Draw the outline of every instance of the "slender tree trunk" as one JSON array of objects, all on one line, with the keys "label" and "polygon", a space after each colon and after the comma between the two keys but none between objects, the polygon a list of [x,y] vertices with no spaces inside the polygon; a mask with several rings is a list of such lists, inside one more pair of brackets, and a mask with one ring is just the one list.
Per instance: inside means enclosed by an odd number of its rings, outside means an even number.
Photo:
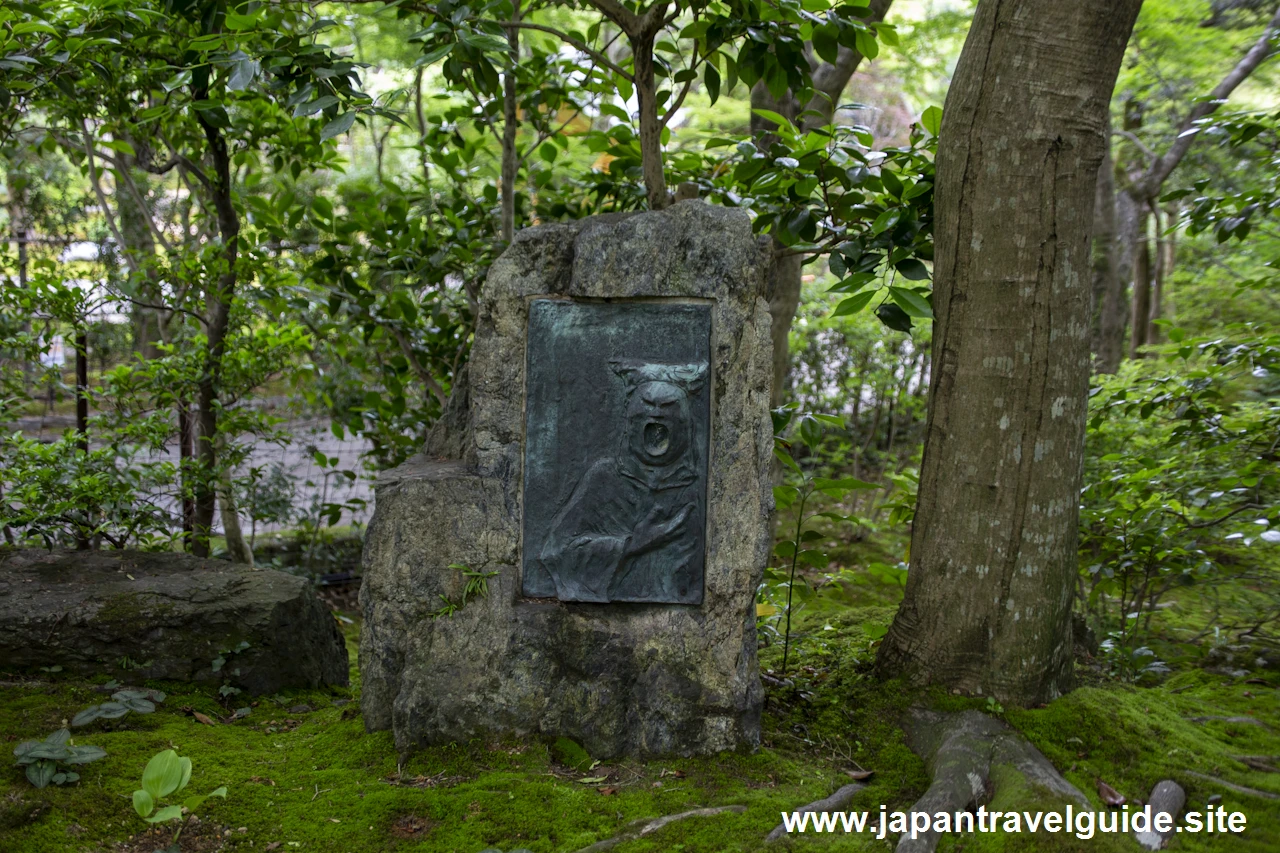
[{"label": "slender tree trunk", "polygon": [[[501,178],[501,236],[508,244],[514,239],[515,207],[515,185],[518,168],[517,136],[519,127],[516,78],[519,61],[519,29],[515,26],[506,28],[506,37],[509,45],[508,56],[508,68],[504,74],[504,119],[502,145]],[[519,22],[522,14],[518,0],[513,7],[511,22]]]},{"label": "slender tree trunk", "polygon": [[1124,355],[1125,336],[1130,312],[1129,285],[1132,280],[1141,218],[1141,201],[1136,198],[1128,187],[1116,194],[1116,233],[1111,248],[1112,254],[1099,322],[1099,338],[1096,367],[1097,373],[1115,374]]},{"label": "slender tree trunk", "polygon": [[[83,456],[87,456],[89,451],[89,442],[87,429],[88,411],[88,355],[87,332],[82,321],[77,327],[75,333],[76,415],[77,446]],[[76,550],[88,550],[91,546],[91,538],[82,532],[76,535]],[[91,507],[84,507],[86,528],[92,524],[93,515]]]},{"label": "slender tree trunk", "polygon": [[181,504],[183,541],[184,550],[192,551],[194,543],[193,539],[195,515],[195,503],[192,495],[194,479],[192,470],[194,457],[194,419],[188,403],[185,399],[180,397],[175,405],[178,422],[180,471],[180,479],[182,486]]},{"label": "slender tree trunk", "polygon": [[1178,215],[1176,206],[1170,205],[1163,214],[1158,206],[1153,208],[1156,236],[1156,248],[1152,284],[1152,291],[1148,316],[1147,343],[1156,344],[1160,342],[1160,325],[1156,322],[1164,318],[1167,286],[1174,267],[1176,254],[1176,235],[1174,231]]},{"label": "slender tree trunk", "polygon": [[1131,329],[1128,353],[1130,360],[1141,357],[1140,349],[1147,344],[1147,320],[1150,310],[1151,288],[1151,253],[1149,233],[1149,216],[1143,210],[1139,216],[1138,237],[1134,253],[1132,299],[1130,322]]},{"label": "slender tree trunk", "polygon": [[642,159],[642,170],[650,210],[662,210],[670,204],[664,174],[661,137],[662,131],[656,99],[657,94],[653,54],[655,39],[655,33],[643,33],[630,39],[633,53],[635,85],[639,109],[639,136]]},{"label": "slender tree trunk", "polygon": [[206,353],[197,388],[196,456],[200,470],[195,483],[195,507],[193,525],[193,554],[207,558],[216,509],[217,439],[219,397],[225,341],[229,328],[230,310],[237,283],[238,240],[240,224],[233,202],[229,150],[221,131],[199,118],[208,146],[213,168],[208,189],[217,218],[222,245],[221,258],[222,268],[206,297]]},{"label": "slender tree trunk", "polygon": [[[218,475],[218,499],[228,555],[232,561],[250,566],[254,566],[254,558],[251,546],[245,539],[239,520],[238,509],[235,499],[231,472],[225,464]],[[221,458],[225,453],[225,436],[218,436],[218,450]]]},{"label": "slender tree trunk", "polygon": [[879,652],[878,667],[886,675],[903,672],[916,683],[935,683],[1017,704],[1043,703],[1070,688],[1072,673],[1071,604],[1076,574],[1078,509],[1089,371],[1089,244],[1097,171],[1104,154],[1104,117],[1140,0],[1022,0],[980,0],[946,100],[937,161],[933,363],[923,461],[905,598]]}]

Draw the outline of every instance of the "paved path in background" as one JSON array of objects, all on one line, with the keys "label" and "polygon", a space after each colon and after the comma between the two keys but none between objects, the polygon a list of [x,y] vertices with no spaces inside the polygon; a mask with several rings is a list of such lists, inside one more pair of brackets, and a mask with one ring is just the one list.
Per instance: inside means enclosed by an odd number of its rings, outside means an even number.
[{"label": "paved path in background", "polygon": [[[293,436],[293,441],[284,447],[269,443],[257,444],[237,473],[242,474],[252,467],[279,465],[295,485],[294,512],[303,512],[322,499],[326,502],[339,503],[360,499],[367,503],[363,509],[344,513],[339,525],[366,524],[373,511],[372,479],[362,465],[361,456],[372,447],[368,440],[350,437],[339,439],[333,435],[328,418],[286,421],[279,427]],[[53,439],[75,424],[69,416],[51,415],[44,417],[25,417],[5,426],[6,430],[21,429],[27,437]],[[314,459],[317,450],[329,458],[337,457],[338,465],[323,470]],[[294,527],[294,522],[257,525],[259,534]],[[325,470],[352,470],[358,475],[354,481],[336,474],[330,474],[326,491]],[[175,445],[157,459],[179,460]],[[251,522],[243,517],[241,523],[247,537]],[[220,532],[220,517],[215,523]]]}]

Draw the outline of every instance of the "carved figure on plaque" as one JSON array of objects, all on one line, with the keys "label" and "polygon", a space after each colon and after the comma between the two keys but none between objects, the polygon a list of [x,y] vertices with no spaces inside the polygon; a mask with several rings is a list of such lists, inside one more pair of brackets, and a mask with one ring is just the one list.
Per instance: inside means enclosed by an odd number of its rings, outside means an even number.
[{"label": "carved figure on plaque", "polygon": [[[615,360],[610,365],[627,383],[626,412],[616,454],[599,460],[589,470],[555,520],[540,557],[542,565],[556,582],[559,597],[593,601],[660,601],[687,600],[696,579],[700,584],[704,541],[698,517],[702,496],[699,450],[695,445],[689,395],[701,388],[706,372],[706,364],[675,365]],[[569,580],[578,582],[577,596],[564,588]]]},{"label": "carved figure on plaque", "polygon": [[575,303],[562,300],[535,300],[531,307],[525,480],[524,594],[583,602],[702,603],[706,543],[705,518],[707,456],[709,314],[705,305],[685,303]]}]

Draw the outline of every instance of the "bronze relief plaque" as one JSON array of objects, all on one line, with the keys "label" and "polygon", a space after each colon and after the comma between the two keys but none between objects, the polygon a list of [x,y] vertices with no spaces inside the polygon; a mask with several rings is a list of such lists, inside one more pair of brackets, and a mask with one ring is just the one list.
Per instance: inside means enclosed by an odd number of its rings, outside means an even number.
[{"label": "bronze relief plaque", "polygon": [[710,405],[710,304],[672,301],[591,302],[535,298],[529,309],[525,414],[522,589],[525,596],[584,602],[633,602],[701,604],[703,595]]}]

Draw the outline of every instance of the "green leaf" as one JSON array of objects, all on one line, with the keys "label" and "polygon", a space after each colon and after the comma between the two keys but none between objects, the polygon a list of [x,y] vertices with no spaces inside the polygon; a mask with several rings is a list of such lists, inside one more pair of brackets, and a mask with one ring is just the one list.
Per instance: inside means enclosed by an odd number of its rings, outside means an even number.
[{"label": "green leaf", "polygon": [[792,122],[780,114],[766,109],[753,109],[754,113],[778,126],[780,128],[784,128],[793,127]]},{"label": "green leaf", "polygon": [[721,79],[719,71],[711,63],[707,63],[704,72],[704,82],[711,104],[714,105],[719,98],[721,85]]},{"label": "green leaf", "polygon": [[839,53],[839,46],[838,42],[839,30],[836,25],[828,23],[814,28],[812,36],[812,42],[815,52],[825,61],[833,64],[837,62]]},{"label": "green leaf", "polygon": [[161,86],[167,92],[171,92],[178,88],[187,84],[192,80],[192,73],[191,69],[185,69],[162,83]]},{"label": "green leaf", "polygon": [[814,483],[815,487],[821,490],[842,490],[842,491],[875,489],[880,488],[878,484],[865,481],[852,477],[835,479],[815,478]]},{"label": "green leaf", "polygon": [[921,123],[922,127],[935,137],[939,135],[942,117],[942,109],[936,106],[931,106],[923,111],[921,118]]},{"label": "green leaf", "polygon": [[182,817],[182,807],[178,805],[172,805],[159,810],[155,815],[145,818],[149,823],[157,823],[174,819],[178,819]]},{"label": "green leaf", "polygon": [[797,553],[796,543],[791,540],[784,540],[779,542],[775,545],[774,552],[776,555],[785,559],[789,559]]},{"label": "green leaf", "polygon": [[294,117],[301,117],[314,114],[338,103],[339,99],[332,95],[325,95],[308,102],[297,106],[293,112]]},{"label": "green leaf", "polygon": [[140,789],[133,792],[132,800],[135,811],[140,817],[145,818],[153,812],[155,804],[153,797],[145,790]]},{"label": "green leaf", "polygon": [[100,717],[96,704],[91,704],[91,706],[86,708],[82,711],[72,718],[72,726],[86,726]]},{"label": "green leaf", "polygon": [[774,455],[781,463],[795,472],[795,473],[803,475],[801,470],[790,454],[785,451],[775,446],[774,451]]},{"label": "green leaf", "polygon": [[905,278],[909,280],[916,281],[929,280],[930,276],[928,268],[920,261],[914,258],[907,258],[895,264],[895,269]]},{"label": "green leaf", "polygon": [[836,317],[854,314],[864,309],[877,292],[873,290],[868,290],[845,299],[837,307],[831,316]]},{"label": "green leaf", "polygon": [[886,302],[877,307],[875,313],[884,325],[896,331],[908,332],[912,329],[911,317],[897,305],[891,302]]},{"label": "green leaf", "polygon": [[905,313],[912,317],[924,319],[933,319],[932,308],[925,298],[915,291],[890,285],[888,289],[891,298]]},{"label": "green leaf", "polygon": [[145,767],[142,779],[142,786],[156,801],[167,796],[177,790],[183,778],[184,772],[183,764],[174,750],[170,749],[153,756]]},{"label": "green leaf", "polygon": [[67,746],[68,757],[64,760],[66,764],[74,765],[85,764],[107,757],[106,751],[100,747],[92,745]]},{"label": "green leaf", "polygon": [[55,762],[50,760],[42,760],[26,766],[26,778],[37,788],[44,788],[52,781],[57,772]]},{"label": "green leaf", "polygon": [[180,761],[182,773],[180,782],[177,789],[179,791],[185,788],[189,782],[192,772],[192,760],[188,757],[181,757]]},{"label": "green leaf", "polygon": [[322,128],[320,136],[321,141],[327,140],[345,133],[350,130],[356,118],[357,114],[355,110],[349,110],[330,121]]},{"label": "green leaf", "polygon": [[783,509],[790,507],[798,497],[799,493],[798,489],[792,486],[785,485],[773,486],[773,494],[776,504]]},{"label": "green leaf", "polygon": [[232,72],[227,81],[226,86],[229,91],[240,91],[246,89],[258,75],[260,69],[259,64],[256,60],[245,58],[235,62]]}]

